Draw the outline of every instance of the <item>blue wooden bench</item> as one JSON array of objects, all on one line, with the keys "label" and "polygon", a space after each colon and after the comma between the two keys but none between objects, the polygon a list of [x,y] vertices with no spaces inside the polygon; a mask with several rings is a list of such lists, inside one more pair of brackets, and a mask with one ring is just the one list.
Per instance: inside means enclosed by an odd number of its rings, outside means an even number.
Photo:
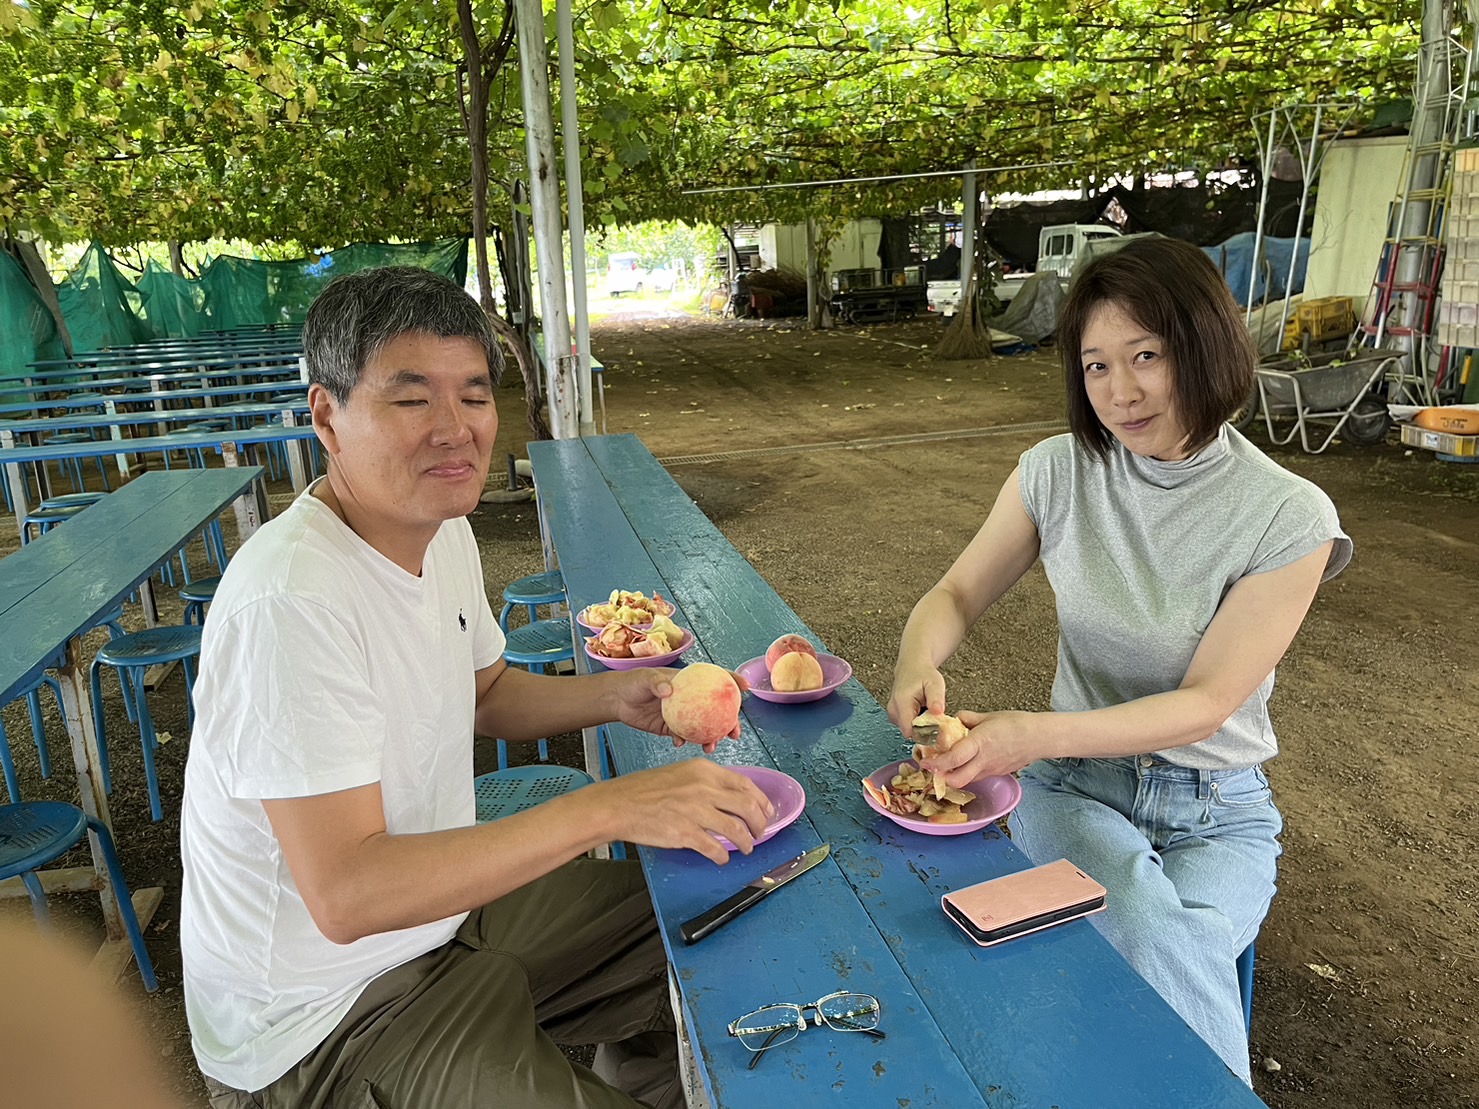
[{"label": "blue wooden bench", "polygon": [[[142,585],[181,546],[211,522],[261,474],[259,467],[146,473],[10,556],[0,559],[0,705],[7,704],[47,669],[55,669],[61,688],[82,809],[111,828],[107,798],[102,791],[85,663],[79,656],[78,636]],[[100,892],[108,938],[103,951],[112,968],[119,971],[131,955],[103,861],[95,853],[92,865],[42,873],[46,891],[95,890]],[[163,894],[161,889],[135,890],[133,901],[141,923],[145,926]],[[0,896],[26,896],[19,878],[0,883]]]},{"label": "blue wooden bench", "polygon": [[[838,1092],[856,1106],[990,1105],[1112,1107],[1257,1106],[1262,1103],[1083,920],[986,950],[971,944],[940,910],[943,893],[1029,864],[996,828],[954,837],[919,837],[878,816],[865,804],[858,779],[907,754],[901,735],[855,678],[821,702],[786,706],[745,698],[743,737],[715,754],[722,763],[774,766],[799,780],[809,798],[802,818],[747,858],[737,855],[722,869],[689,852],[639,850],[661,922],[703,1090],[715,1106],[735,1109]],[[693,630],[698,642],[684,660],[706,659],[731,668],[759,654],[782,632],[798,631],[821,643],[632,435],[530,444],[544,533],[563,573],[573,611],[620,587],[662,592],[678,605],[677,623]],[[749,1053],[726,1034],[727,1022],[768,1001],[809,1001],[840,988],[872,993],[882,1001],[885,1042],[815,1030],[768,1054],[758,1068],[748,1071]],[[684,947],[677,927],[763,871],[819,842],[832,843],[832,858],[698,945]],[[630,772],[692,755],[629,728],[608,728],[616,771]]]}]

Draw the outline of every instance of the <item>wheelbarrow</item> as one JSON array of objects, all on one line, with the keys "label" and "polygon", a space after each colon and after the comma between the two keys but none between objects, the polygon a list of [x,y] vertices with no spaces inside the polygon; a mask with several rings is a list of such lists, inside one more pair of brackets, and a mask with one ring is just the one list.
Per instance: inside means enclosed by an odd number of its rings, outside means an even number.
[{"label": "wheelbarrow", "polygon": [[[1262,410],[1271,443],[1284,446],[1298,436],[1302,449],[1308,453],[1322,453],[1338,435],[1355,445],[1370,446],[1385,442],[1391,421],[1385,401],[1373,392],[1405,355],[1402,351],[1376,348],[1305,356],[1280,357],[1258,365],[1256,372],[1257,391],[1235,426],[1247,426]],[[1294,421],[1283,434],[1276,427],[1276,421]],[[1322,441],[1312,446],[1312,439],[1318,438],[1320,428],[1329,428]]]}]

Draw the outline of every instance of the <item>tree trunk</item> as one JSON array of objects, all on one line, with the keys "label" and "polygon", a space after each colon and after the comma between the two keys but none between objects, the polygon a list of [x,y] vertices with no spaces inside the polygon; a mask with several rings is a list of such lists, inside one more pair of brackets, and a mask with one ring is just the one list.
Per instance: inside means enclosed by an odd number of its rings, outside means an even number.
[{"label": "tree trunk", "polygon": [[488,188],[487,120],[488,94],[492,76],[502,64],[512,33],[511,6],[505,5],[504,30],[499,34],[489,72],[484,72],[484,53],[473,17],[471,0],[458,0],[459,23],[464,52],[466,79],[463,101],[463,114],[470,147],[472,196],[472,234],[480,301],[495,331],[513,353],[525,385],[527,420],[532,435],[539,441],[553,437],[542,407],[539,368],[523,337],[499,316],[493,297],[488,252],[487,192]]}]

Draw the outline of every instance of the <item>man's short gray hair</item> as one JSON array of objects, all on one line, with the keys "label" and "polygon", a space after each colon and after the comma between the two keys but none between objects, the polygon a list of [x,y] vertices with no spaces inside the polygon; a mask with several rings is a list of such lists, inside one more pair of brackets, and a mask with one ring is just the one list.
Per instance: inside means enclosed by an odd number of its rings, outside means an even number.
[{"label": "man's short gray hair", "polygon": [[494,386],[502,376],[503,360],[487,315],[477,302],[449,278],[417,267],[395,266],[363,270],[332,279],[310,306],[301,334],[310,383],[322,384],[339,403],[345,403],[369,361],[387,344],[404,334],[417,333],[442,338],[471,338],[483,348]]}]

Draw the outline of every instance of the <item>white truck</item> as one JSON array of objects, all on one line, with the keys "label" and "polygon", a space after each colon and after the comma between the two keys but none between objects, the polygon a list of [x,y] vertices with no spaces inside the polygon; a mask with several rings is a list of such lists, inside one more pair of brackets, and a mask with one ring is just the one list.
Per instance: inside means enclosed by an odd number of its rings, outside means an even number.
[{"label": "white truck", "polygon": [[[1089,244],[1104,239],[1119,237],[1121,233],[1115,227],[1099,224],[1059,224],[1040,228],[1037,272],[1054,272],[1065,284],[1079,263],[1089,255]],[[927,284],[930,311],[949,317],[954,315],[961,294],[961,280],[934,280]],[[1004,302],[1010,301],[1030,274],[1024,272],[1004,276],[995,281],[994,292],[998,299]]]}]

